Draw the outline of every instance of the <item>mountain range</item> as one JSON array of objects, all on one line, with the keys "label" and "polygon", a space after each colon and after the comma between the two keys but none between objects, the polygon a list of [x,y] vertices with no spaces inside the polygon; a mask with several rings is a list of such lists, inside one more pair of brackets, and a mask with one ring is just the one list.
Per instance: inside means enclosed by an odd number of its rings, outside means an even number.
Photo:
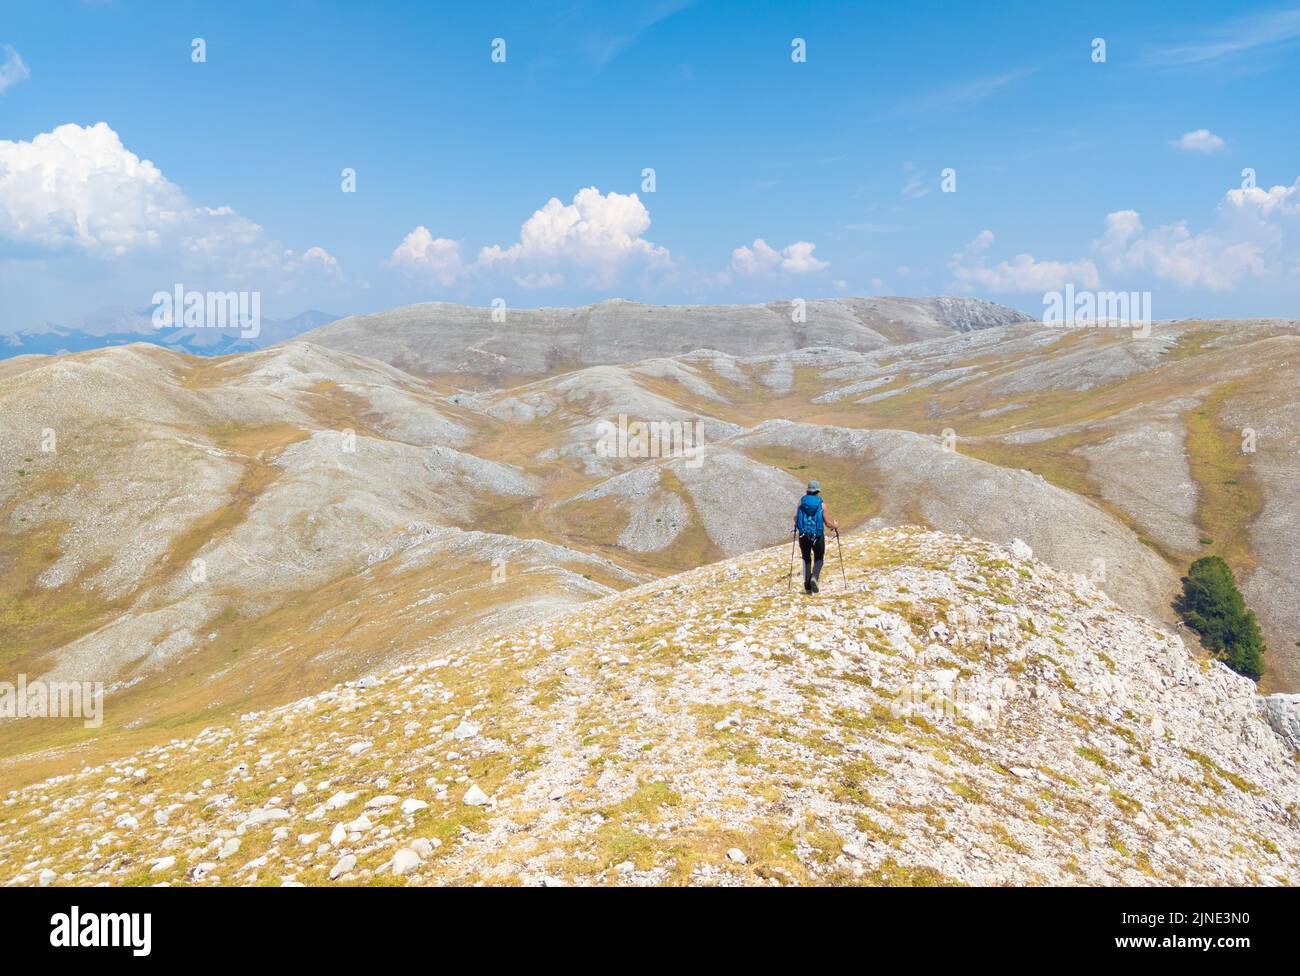
[{"label": "mountain range", "polygon": [[23,355],[56,355],[144,342],[192,355],[218,356],[250,351],[286,341],[302,333],[334,321],[339,317],[312,309],[287,319],[262,319],[258,337],[243,338],[236,330],[192,329],[155,329],[152,323],[152,308],[137,310],[115,307],[102,309],[76,324],[47,324],[41,327],[0,334],[0,359]]},{"label": "mountain range", "polygon": [[[0,721],[0,767],[16,790],[0,818],[29,828],[57,776],[62,840],[0,848],[0,878],[66,877],[90,819],[110,817],[97,870],[68,879],[123,881],[171,856],[169,880],[360,880],[394,871],[391,839],[427,865],[439,839],[458,860],[437,878],[702,882],[873,879],[1110,883],[1295,880],[1294,805],[1297,652],[1297,321],[1160,321],[1145,334],[1113,328],[1054,328],[978,299],[853,298],[751,306],[663,307],[616,301],[575,309],[475,309],[434,303],[334,321],[270,348],[203,358],[145,343],[0,361],[0,659],[6,671],[44,680],[101,681],[107,689],[102,728],[72,722]],[[1188,563],[1212,552],[1232,565],[1270,643],[1262,692],[1211,660],[1170,608]],[[862,666],[895,701],[901,688],[1011,679],[1023,683],[1019,732],[999,748],[953,729],[937,735],[855,697]],[[792,506],[813,477],[843,528],[844,567],[828,563],[824,601],[807,601],[787,580]],[[1045,790],[1043,823],[1006,838],[976,816],[982,839],[924,860],[967,790],[1002,812]],[[293,859],[283,837],[220,865],[227,842],[287,811],[302,836],[344,815],[370,826],[305,842]],[[947,754],[907,808],[881,811],[861,771]],[[1223,813],[1262,841],[1210,824],[1181,857],[1175,810],[1228,784]],[[112,828],[170,808],[186,825],[210,800],[222,812],[195,848],[165,854],[168,830]],[[601,426],[695,433],[703,453],[601,450]],[[564,846],[578,809],[614,821],[633,819],[589,846]],[[693,822],[710,835],[670,865],[652,841]],[[506,846],[489,839],[525,814],[547,825]],[[1095,834],[1082,861],[1055,843],[1088,822]],[[600,794],[547,814],[550,792],[581,787]],[[775,716],[806,710],[829,680],[821,718],[783,726]],[[545,848],[600,863],[592,876],[541,857]],[[776,798],[803,762],[807,781],[797,809]],[[396,756],[404,743],[431,757],[427,774]],[[449,817],[412,834],[440,793]],[[646,765],[626,766],[646,727]],[[499,808],[464,799],[470,780]],[[413,820],[379,822],[400,802]]]}]

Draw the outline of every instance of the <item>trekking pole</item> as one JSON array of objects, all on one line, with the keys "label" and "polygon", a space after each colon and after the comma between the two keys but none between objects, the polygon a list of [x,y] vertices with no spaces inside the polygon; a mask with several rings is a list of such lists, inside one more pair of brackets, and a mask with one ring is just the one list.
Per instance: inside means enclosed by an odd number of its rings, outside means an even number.
[{"label": "trekking pole", "polygon": [[788,586],[787,587],[787,593],[792,586],[794,561],[794,553],[797,536],[794,530],[792,530],[792,546],[790,564],[790,568],[787,577]]},{"label": "trekking pole", "polygon": [[842,547],[840,543],[840,535],[837,527],[835,530],[835,534],[841,567],[842,573],[842,579],[845,590],[847,590],[847,583],[842,554]]}]

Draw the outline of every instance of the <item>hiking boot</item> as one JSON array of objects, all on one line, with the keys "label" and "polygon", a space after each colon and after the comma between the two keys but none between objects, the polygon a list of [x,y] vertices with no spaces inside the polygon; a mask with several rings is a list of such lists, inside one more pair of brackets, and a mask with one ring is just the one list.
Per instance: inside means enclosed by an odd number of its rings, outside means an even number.
[{"label": "hiking boot", "polygon": [[810,582],[810,588],[809,592],[814,593],[819,593],[818,581],[814,580]]},{"label": "hiking boot", "polygon": [[804,586],[804,590],[806,594],[810,594],[814,592],[814,585],[809,581],[805,581]]}]

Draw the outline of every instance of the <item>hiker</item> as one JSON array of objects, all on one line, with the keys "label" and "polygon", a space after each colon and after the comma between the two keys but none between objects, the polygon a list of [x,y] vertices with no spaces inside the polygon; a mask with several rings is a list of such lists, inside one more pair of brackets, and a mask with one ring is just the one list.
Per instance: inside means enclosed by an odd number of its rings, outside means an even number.
[{"label": "hiker", "polygon": [[824,528],[828,526],[838,531],[838,523],[830,516],[820,495],[820,483],[813,479],[807,486],[807,493],[802,497],[795,515],[795,528],[802,557],[804,572],[804,588],[806,593],[819,593],[818,580],[824,562],[825,544]]}]

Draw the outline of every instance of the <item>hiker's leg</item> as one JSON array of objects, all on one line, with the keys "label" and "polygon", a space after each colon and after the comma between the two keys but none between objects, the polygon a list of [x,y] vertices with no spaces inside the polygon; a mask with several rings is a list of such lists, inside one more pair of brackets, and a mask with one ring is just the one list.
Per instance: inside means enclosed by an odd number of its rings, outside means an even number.
[{"label": "hiker's leg", "polygon": [[817,537],[813,545],[813,554],[815,557],[815,561],[812,567],[811,576],[814,581],[818,579],[823,566],[825,549],[825,535]]},{"label": "hiker's leg", "polygon": [[807,588],[813,578],[813,574],[811,568],[811,554],[813,546],[813,540],[801,535],[798,540],[803,564],[804,578],[805,588]]}]

